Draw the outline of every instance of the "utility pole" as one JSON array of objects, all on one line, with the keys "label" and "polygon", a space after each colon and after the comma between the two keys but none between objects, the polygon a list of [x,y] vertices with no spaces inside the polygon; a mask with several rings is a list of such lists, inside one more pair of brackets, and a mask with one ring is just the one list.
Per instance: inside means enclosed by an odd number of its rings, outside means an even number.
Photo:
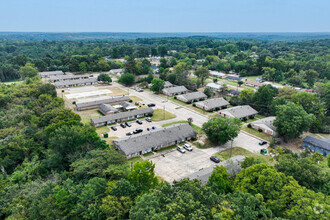
[{"label": "utility pole", "polygon": [[164,105],[164,121],[165,119],[165,103]]}]

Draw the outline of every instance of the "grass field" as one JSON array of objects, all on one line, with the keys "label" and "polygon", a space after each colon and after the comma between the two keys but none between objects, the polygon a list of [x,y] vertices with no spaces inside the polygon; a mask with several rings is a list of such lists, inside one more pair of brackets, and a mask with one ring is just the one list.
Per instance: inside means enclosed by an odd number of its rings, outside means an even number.
[{"label": "grass field", "polygon": [[133,104],[135,104],[137,102],[142,101],[142,99],[136,96],[130,96],[130,100],[131,99]]},{"label": "grass field", "polygon": [[[164,113],[164,110],[162,109],[155,109],[152,117],[151,117],[153,121],[159,121],[169,119],[175,118],[177,116],[165,110],[165,114]],[[164,119],[164,114],[165,116],[165,117]]]},{"label": "grass field", "polygon": [[107,126],[103,126],[101,127],[97,127],[96,130],[97,134],[100,136],[105,133],[110,131],[110,130]]},{"label": "grass field", "polygon": [[138,157],[134,157],[130,159],[127,159],[126,163],[129,164],[133,163],[133,166],[136,162],[140,161],[144,161],[143,160],[139,155]]},{"label": "grass field", "polygon": [[157,150],[156,152],[159,153],[173,149],[177,147],[177,145],[173,145],[168,147],[162,148]]},{"label": "grass field", "polygon": [[[233,147],[232,149],[232,153],[231,157],[237,156],[240,155],[247,157],[253,157],[257,159],[258,158],[260,159],[262,163],[273,164],[274,161],[272,157],[253,153],[243,148],[239,147]],[[214,155],[217,157],[222,161],[230,158],[230,153],[231,149],[229,148]]]},{"label": "grass field", "polygon": [[253,135],[261,138],[269,142],[271,139],[271,135],[269,135],[263,132],[260,132],[254,129],[250,128],[247,127],[247,125],[243,125],[245,126],[242,126],[241,130],[242,130]]},{"label": "grass field", "polygon": [[86,124],[90,123],[90,119],[97,117],[99,117],[103,115],[96,109],[91,109],[89,110],[79,111],[75,112],[80,115],[82,119],[82,123]]},{"label": "grass field", "polygon": [[126,91],[117,87],[111,86],[112,87],[107,87],[107,90],[108,88],[111,92],[112,90],[111,96],[117,96],[124,95],[128,95],[128,91]]}]

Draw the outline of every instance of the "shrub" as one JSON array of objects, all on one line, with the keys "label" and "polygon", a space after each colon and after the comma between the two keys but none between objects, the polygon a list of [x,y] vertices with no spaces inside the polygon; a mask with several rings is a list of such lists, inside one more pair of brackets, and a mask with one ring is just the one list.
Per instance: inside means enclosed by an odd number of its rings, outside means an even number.
[{"label": "shrub", "polygon": [[196,107],[196,104],[194,102],[192,106]]},{"label": "shrub", "polygon": [[192,136],[191,141],[196,141],[196,139],[197,138],[193,137]]},{"label": "shrub", "polygon": [[195,99],[194,98],[193,102],[197,102],[199,100]]},{"label": "shrub", "polygon": [[247,121],[247,118],[245,117],[241,120],[246,121]]},{"label": "shrub", "polygon": [[129,102],[132,103],[133,102],[130,98]]},{"label": "shrub", "polygon": [[202,98],[201,97],[200,101],[204,101],[206,99]]},{"label": "shrub", "polygon": [[221,109],[218,107],[216,107],[215,110],[218,111]]},{"label": "shrub", "polygon": [[226,106],[222,106],[222,109],[226,109],[228,107]]},{"label": "shrub", "polygon": [[249,128],[252,128],[252,125],[250,123],[246,126]]},{"label": "shrub", "polygon": [[257,130],[260,132],[262,132],[262,129],[260,128]]},{"label": "shrub", "polygon": [[154,115],[151,113],[149,113],[148,116],[151,117]]},{"label": "shrub", "polygon": [[254,119],[255,117],[256,116],[252,115],[248,117],[251,119]]},{"label": "shrub", "polygon": [[174,95],[174,99],[177,99],[176,95],[175,97]]},{"label": "shrub", "polygon": [[191,104],[191,101],[188,101],[187,104]]}]

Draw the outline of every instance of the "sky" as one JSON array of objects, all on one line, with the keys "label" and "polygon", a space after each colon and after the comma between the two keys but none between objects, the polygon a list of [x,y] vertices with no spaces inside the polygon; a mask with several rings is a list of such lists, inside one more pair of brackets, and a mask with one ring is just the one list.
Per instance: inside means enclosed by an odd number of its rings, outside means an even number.
[{"label": "sky", "polygon": [[0,0],[0,32],[18,32],[330,32],[330,0]]}]

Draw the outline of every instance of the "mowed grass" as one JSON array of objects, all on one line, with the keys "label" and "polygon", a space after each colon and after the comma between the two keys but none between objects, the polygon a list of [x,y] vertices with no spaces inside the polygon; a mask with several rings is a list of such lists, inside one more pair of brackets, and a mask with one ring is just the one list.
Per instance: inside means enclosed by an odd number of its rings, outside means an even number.
[{"label": "mowed grass", "polygon": [[[272,164],[274,161],[274,159],[272,157],[253,153],[243,148],[239,147],[234,147],[231,149],[229,148],[214,155],[217,157],[222,161],[225,160],[229,159],[232,157],[240,155],[247,157],[254,157],[255,159],[259,158],[262,163]],[[232,153],[230,158],[230,153],[232,149]]]},{"label": "mowed grass", "polygon": [[100,136],[107,132],[111,131],[110,130],[107,126],[103,126],[101,127],[97,127],[96,130],[97,134]]},{"label": "mowed grass", "polygon": [[263,132],[258,132],[260,131],[250,128],[248,128],[247,125],[243,125],[245,126],[242,126],[241,130],[242,130],[253,135],[263,139],[269,142],[271,139],[271,135],[267,134]]},{"label": "mowed grass", "polygon": [[159,121],[164,120],[171,119],[176,117],[177,116],[165,110],[165,113],[163,109],[155,109],[152,117],[151,117],[153,121]]},{"label": "mowed grass", "polygon": [[110,87],[106,87],[107,90],[108,88],[111,92],[112,91],[111,97],[112,96],[117,96],[124,95],[128,95],[128,91],[126,91],[122,89],[117,87],[112,86]]},{"label": "mowed grass", "polygon": [[140,161],[143,161],[143,159],[139,156],[135,157],[134,157],[130,159],[127,159],[126,163],[130,165],[132,162],[133,166],[136,162]]},{"label": "mowed grass", "polygon": [[137,102],[142,101],[142,99],[136,96],[130,96],[130,100],[131,99],[133,104],[135,104]]},{"label": "mowed grass", "polygon": [[102,116],[102,114],[97,110],[99,109],[91,109],[89,110],[79,111],[75,112],[80,115],[82,120],[82,123],[87,124],[88,124],[92,121],[89,121],[93,118]]},{"label": "mowed grass", "polygon": [[177,147],[177,145],[173,145],[171,146],[159,149],[154,152],[159,153],[173,149]]}]

